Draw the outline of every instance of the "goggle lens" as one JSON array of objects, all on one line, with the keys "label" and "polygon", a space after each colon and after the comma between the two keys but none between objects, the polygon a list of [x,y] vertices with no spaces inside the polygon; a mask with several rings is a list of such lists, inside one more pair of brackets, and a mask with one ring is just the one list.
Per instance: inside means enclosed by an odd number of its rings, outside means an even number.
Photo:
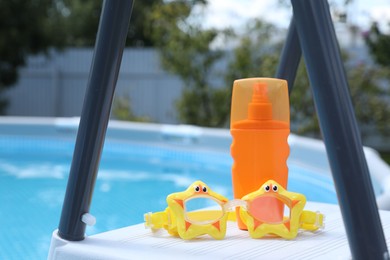
[{"label": "goggle lens", "polygon": [[277,197],[273,196],[259,196],[248,203],[248,210],[251,215],[260,222],[272,224],[278,224],[286,222],[290,220],[290,210],[289,206],[285,204],[282,200]]},{"label": "goggle lens", "polygon": [[192,198],[185,201],[185,219],[194,224],[206,224],[213,223],[217,221],[223,217],[224,213],[222,206],[216,201],[210,198],[203,198]]}]

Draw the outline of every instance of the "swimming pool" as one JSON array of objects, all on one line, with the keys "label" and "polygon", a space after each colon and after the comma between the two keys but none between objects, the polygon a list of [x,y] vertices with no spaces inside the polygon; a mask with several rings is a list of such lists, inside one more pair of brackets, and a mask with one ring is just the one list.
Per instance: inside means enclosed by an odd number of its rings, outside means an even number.
[{"label": "swimming pool", "polygon": [[[130,131],[117,126],[109,130],[104,148],[90,213],[98,219],[96,225],[87,229],[87,234],[94,234],[142,222],[144,212],[163,210],[166,206],[165,198],[168,194],[185,189],[189,184],[198,179],[207,183],[213,190],[232,199],[231,180],[231,168],[232,160],[229,154],[229,144],[218,139],[221,133],[211,131],[210,135],[201,139],[197,128],[185,127],[178,131],[176,127],[165,127],[155,135],[146,128]],[[77,123],[65,124],[59,120],[52,126],[35,124],[21,130],[22,126],[0,127],[0,196],[2,203],[0,214],[1,235],[0,240],[0,259],[18,259],[22,250],[26,259],[41,259],[47,257],[52,232],[58,225],[69,170],[72,157]],[[317,169],[306,168],[294,158],[288,161],[289,171],[289,190],[305,194],[308,200],[322,202],[337,203],[336,195],[331,177]]]}]

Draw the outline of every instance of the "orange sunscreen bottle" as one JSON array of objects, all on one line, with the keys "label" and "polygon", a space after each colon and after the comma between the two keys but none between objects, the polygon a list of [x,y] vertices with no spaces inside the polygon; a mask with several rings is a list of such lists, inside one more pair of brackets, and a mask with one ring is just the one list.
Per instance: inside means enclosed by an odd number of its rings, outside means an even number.
[{"label": "orange sunscreen bottle", "polygon": [[[284,80],[268,78],[248,78],[234,81],[232,100],[231,113],[231,132],[233,139],[231,147],[231,154],[234,161],[232,169],[232,178],[234,193],[234,198],[240,199],[245,195],[251,193],[268,180],[275,180],[286,190],[288,174],[287,161],[289,153],[289,147],[287,139],[290,132],[289,113],[289,102],[287,82]],[[275,223],[283,221],[283,213],[285,206],[280,200],[276,200],[271,197],[263,202],[267,204],[267,221],[274,221]],[[239,229],[246,229],[245,225],[237,216]]]}]

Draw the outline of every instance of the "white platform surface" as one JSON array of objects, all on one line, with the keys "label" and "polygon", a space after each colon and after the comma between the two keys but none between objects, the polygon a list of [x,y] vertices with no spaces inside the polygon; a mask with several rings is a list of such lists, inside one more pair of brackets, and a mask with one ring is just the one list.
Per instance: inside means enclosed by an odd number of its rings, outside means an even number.
[{"label": "white platform surface", "polygon": [[[226,236],[224,240],[215,240],[208,236],[203,236],[193,240],[187,241],[170,236],[165,230],[154,233],[140,224],[91,236],[80,242],[69,242],[61,240],[54,231],[48,259],[171,259],[289,259],[352,259],[339,207],[337,205],[310,202],[306,204],[305,210],[320,211],[325,214],[325,229],[314,233],[301,231],[294,240],[287,240],[279,238],[251,239],[246,231],[239,230],[234,222],[229,222]],[[390,211],[379,211],[388,247],[390,249]]]}]

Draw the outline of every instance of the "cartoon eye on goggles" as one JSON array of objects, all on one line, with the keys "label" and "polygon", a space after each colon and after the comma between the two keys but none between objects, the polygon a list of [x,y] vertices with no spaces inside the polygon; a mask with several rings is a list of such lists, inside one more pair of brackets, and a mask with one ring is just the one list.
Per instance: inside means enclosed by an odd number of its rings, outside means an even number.
[{"label": "cartoon eye on goggles", "polygon": [[[318,212],[307,211],[303,211],[306,201],[305,196],[301,194],[287,191],[275,181],[269,180],[257,190],[245,196],[240,200],[236,199],[229,201],[223,196],[213,191],[203,182],[197,181],[190,185],[185,191],[171,194],[167,197],[167,202],[168,206],[165,211],[153,213],[148,213],[144,215],[146,227],[155,230],[163,228],[167,230],[169,234],[180,237],[183,239],[192,239],[199,236],[207,234],[216,239],[224,239],[226,232],[227,220],[234,220],[234,209],[238,208],[238,214],[247,227],[249,233],[252,238],[259,238],[269,235],[275,235],[287,239],[292,239],[296,237],[299,228],[310,231],[315,231],[323,228],[324,215]],[[203,209],[198,202],[212,202],[215,207]]]}]

